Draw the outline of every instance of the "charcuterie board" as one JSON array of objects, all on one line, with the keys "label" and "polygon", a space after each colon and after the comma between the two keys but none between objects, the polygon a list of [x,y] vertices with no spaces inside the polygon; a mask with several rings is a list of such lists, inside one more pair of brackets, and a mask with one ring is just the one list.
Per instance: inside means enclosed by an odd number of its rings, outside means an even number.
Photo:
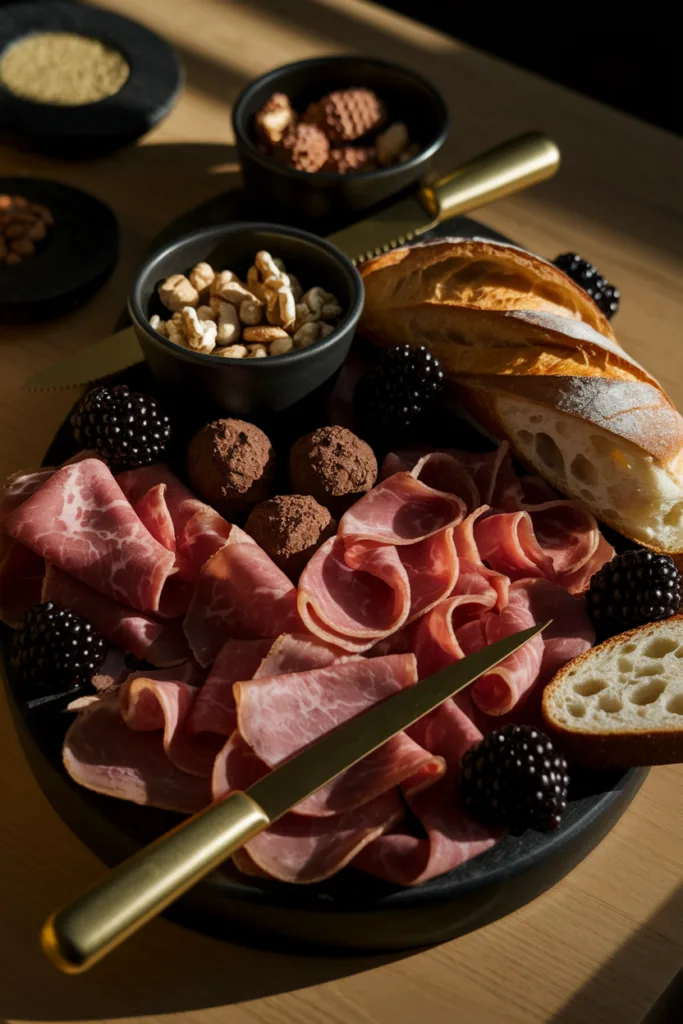
[{"label": "charcuterie board", "polygon": [[[257,878],[246,879],[228,867],[194,888],[167,912],[172,919],[223,938],[266,945],[296,944],[303,949],[383,950],[409,948],[441,941],[481,926],[525,904],[556,883],[598,844],[625,810],[647,773],[635,768],[625,773],[586,772],[573,776],[570,805],[560,828],[550,836],[529,831],[518,837],[508,837],[492,849],[455,870],[414,888],[399,889],[348,868],[328,881],[308,886],[295,886]],[[17,729],[29,763],[48,800],[70,828],[108,865],[114,865],[173,825],[179,819],[171,813],[112,800],[80,788],[68,778],[61,765],[62,739],[72,716],[38,709],[28,712],[18,701],[9,658],[11,631],[2,628],[2,661]],[[164,231],[164,239],[195,226],[246,215],[238,193],[213,200]],[[281,435],[285,441],[319,425],[324,396],[316,395],[290,414]],[[501,238],[474,221],[460,217],[438,234]],[[46,463],[57,463],[72,453],[65,447],[68,430],[64,424],[46,455]],[[122,382],[150,389],[147,367],[136,366],[119,376]]]}]

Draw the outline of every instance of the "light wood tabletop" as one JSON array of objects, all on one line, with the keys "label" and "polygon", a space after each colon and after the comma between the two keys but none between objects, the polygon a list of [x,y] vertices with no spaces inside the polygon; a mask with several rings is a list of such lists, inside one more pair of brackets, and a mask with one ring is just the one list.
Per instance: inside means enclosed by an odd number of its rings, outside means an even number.
[{"label": "light wood tabletop", "polygon": [[[248,80],[279,64],[312,55],[358,50],[404,63],[429,75],[441,87],[452,113],[452,134],[439,162],[441,170],[524,130],[543,129],[561,145],[564,166],[555,181],[481,211],[479,219],[545,256],[578,250],[622,288],[623,304],[614,325],[624,346],[657,376],[683,409],[683,190],[683,140],[472,50],[437,33],[360,0],[107,0],[103,5],[155,28],[178,49],[186,70],[186,87],[171,115],[136,147],[82,163],[53,160],[0,145],[1,173],[45,176],[84,188],[112,205],[121,221],[122,255],[116,272],[98,296],[76,314],[38,326],[0,329],[0,473],[37,464],[75,395],[69,391],[38,394],[21,390],[21,380],[31,371],[108,333],[120,312],[131,276],[154,235],[175,216],[233,185],[237,177],[229,114],[231,102]],[[260,952],[205,937],[158,920],[86,976],[64,978],[43,960],[38,948],[38,928],[49,911],[103,874],[103,866],[69,831],[43,797],[26,764],[2,697],[0,703],[0,1016],[10,1020],[169,1020],[207,1024],[414,1024],[497,1024],[501,1022],[572,1024],[637,1024],[683,963],[683,767],[654,768],[633,804],[604,842],[552,891],[505,919],[435,949],[390,957],[315,958]]]}]

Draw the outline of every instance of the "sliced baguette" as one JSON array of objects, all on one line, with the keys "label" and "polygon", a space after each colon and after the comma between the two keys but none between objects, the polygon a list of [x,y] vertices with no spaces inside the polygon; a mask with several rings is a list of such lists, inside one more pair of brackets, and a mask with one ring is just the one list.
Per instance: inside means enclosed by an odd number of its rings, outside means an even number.
[{"label": "sliced baguette", "polygon": [[574,659],[558,672],[543,693],[543,716],[547,726],[571,760],[593,767],[614,768],[683,762],[683,615],[676,615],[664,621],[645,625],[610,639]]}]

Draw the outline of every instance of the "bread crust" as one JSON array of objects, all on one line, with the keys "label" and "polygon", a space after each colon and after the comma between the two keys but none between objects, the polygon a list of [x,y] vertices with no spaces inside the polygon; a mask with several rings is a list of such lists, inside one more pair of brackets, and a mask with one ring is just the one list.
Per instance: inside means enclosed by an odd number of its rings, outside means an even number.
[{"label": "bread crust", "polygon": [[[587,665],[597,652],[614,651],[616,657],[620,648],[634,638],[638,640],[645,631],[656,632],[657,623],[649,623],[611,638],[585,652],[567,663],[544,689],[542,701],[542,713],[545,724],[554,739],[571,761],[593,768],[625,769],[630,767],[683,762],[683,716],[680,729],[668,728],[606,734],[597,734],[581,728],[577,721],[577,729],[570,729],[554,719],[551,706],[554,694],[565,685],[567,676],[575,667]],[[662,625],[677,622],[681,627],[681,640],[683,644],[683,615],[678,614],[662,621]]]},{"label": "bread crust", "polygon": [[612,328],[598,307],[585,291],[553,264],[516,246],[479,239],[446,238],[398,248],[367,261],[360,267],[370,310],[427,301],[469,306],[482,310],[533,310],[550,312],[585,322],[606,338],[614,339]]}]

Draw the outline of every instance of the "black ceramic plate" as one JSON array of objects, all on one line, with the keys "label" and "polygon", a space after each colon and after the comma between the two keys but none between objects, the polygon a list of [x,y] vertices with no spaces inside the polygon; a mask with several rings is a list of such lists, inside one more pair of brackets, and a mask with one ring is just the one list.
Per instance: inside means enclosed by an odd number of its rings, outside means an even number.
[{"label": "black ceramic plate", "polygon": [[119,246],[119,232],[117,219],[111,209],[98,199],[78,189],[47,180],[17,177],[0,179],[0,193],[19,195],[48,207],[56,220],[43,242],[38,243],[36,254],[15,265],[0,265],[0,323],[21,323],[50,319],[77,309],[103,285],[117,264]]},{"label": "black ceramic plate", "polygon": [[21,98],[0,84],[0,126],[39,147],[69,157],[93,155],[134,141],[148,131],[169,112],[178,94],[182,80],[181,66],[169,45],[154,33],[133,21],[110,12],[77,3],[58,2],[10,4],[0,11],[0,53],[26,35],[37,32],[68,32],[98,39],[122,53],[130,68],[130,75],[118,93],[99,102],[76,106],[47,105]]},{"label": "black ceramic plate", "polygon": [[[624,773],[574,773],[570,804],[561,827],[550,836],[532,832],[507,838],[492,849],[451,872],[415,888],[398,889],[348,867],[329,881],[311,886],[296,886],[239,876],[230,867],[199,884],[166,912],[171,919],[228,940],[306,951],[404,949],[439,942],[481,926],[525,904],[557,882],[597,845],[626,809],[648,772],[637,768]],[[71,716],[41,707],[30,712],[22,702],[8,661],[12,631],[2,628],[2,653],[10,700],[21,742],[36,778],[56,811],[76,834],[107,864],[112,866],[175,824],[179,818],[172,814],[103,797],[79,787],[68,778],[61,765],[61,743]],[[438,233],[504,239],[474,221],[461,217]],[[223,196],[195,212],[192,224],[183,223],[183,228],[200,226],[220,208],[224,216],[236,199]],[[315,402],[298,412],[296,429],[300,434],[320,424],[320,406]],[[63,426],[45,459],[54,463],[68,455],[68,429]],[[138,366],[119,376],[136,387],[150,386],[146,367]]]}]

